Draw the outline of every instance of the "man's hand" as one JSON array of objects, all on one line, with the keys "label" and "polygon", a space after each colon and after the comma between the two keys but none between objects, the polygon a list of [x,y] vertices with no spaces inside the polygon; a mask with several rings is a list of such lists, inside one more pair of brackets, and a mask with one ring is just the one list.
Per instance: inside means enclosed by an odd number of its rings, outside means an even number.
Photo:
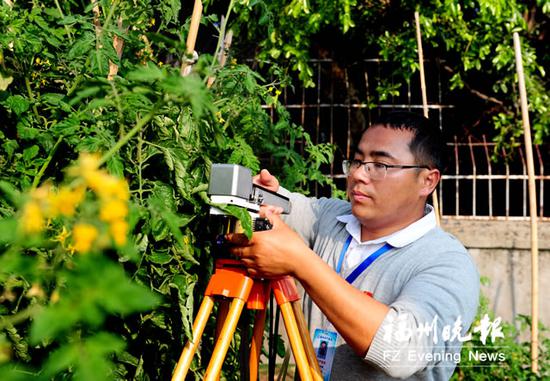
[{"label": "man's hand", "polygon": [[273,226],[271,230],[255,232],[250,240],[246,240],[245,236],[241,234],[228,234],[227,240],[236,245],[230,249],[231,254],[239,258],[246,266],[250,275],[256,277],[272,278],[287,275],[295,275],[295,268],[309,250],[301,238],[287,225],[283,222],[278,214],[274,213],[274,209],[270,207],[261,207],[260,216],[268,218]]},{"label": "man's hand", "polygon": [[306,291],[336,329],[359,356],[364,357],[377,331],[389,310],[388,306],[368,296],[348,283],[307,246],[298,234],[282,221],[279,215],[275,214],[268,208],[262,207],[260,215],[268,218],[273,226],[271,230],[255,232],[249,241],[243,234],[231,234],[226,237],[228,241],[236,245],[230,249],[231,253],[242,260],[252,277],[274,278],[286,275],[291,275],[299,281]]},{"label": "man's hand", "polygon": [[259,174],[253,177],[253,183],[261,186],[271,191],[276,192],[279,190],[279,182],[275,176],[271,175],[267,169],[262,169]]}]

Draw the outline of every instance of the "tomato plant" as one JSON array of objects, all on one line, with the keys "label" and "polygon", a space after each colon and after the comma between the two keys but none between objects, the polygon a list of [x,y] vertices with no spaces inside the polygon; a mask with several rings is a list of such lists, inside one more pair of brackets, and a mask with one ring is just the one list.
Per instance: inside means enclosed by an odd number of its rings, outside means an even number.
[{"label": "tomato plant", "polygon": [[[80,380],[129,379],[168,379],[191,330],[193,313],[212,268],[209,243],[207,186],[210,165],[214,162],[237,163],[256,171],[267,165],[289,189],[306,190],[312,180],[332,186],[318,168],[332,159],[333,146],[313,144],[304,129],[291,123],[288,114],[277,101],[277,89],[284,77],[267,81],[249,68],[232,60],[222,68],[211,54],[201,54],[190,75],[180,75],[188,24],[182,21],[184,12],[177,1],[101,1],[94,3],[52,1],[4,2],[0,9],[0,115],[2,120],[0,158],[0,372],[2,379],[45,379],[72,378]],[[237,368],[227,366],[222,377],[239,380]],[[198,380],[204,370],[199,360],[190,369]],[[216,28],[217,15],[204,16],[204,24]],[[236,361],[232,351],[228,362]],[[208,78],[216,79],[211,87]]]}]

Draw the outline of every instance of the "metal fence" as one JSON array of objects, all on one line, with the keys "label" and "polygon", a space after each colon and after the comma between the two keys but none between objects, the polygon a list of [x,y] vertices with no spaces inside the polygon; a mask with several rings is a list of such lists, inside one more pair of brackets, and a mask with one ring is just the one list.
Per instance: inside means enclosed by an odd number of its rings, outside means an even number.
[{"label": "metal fence", "polygon": [[[324,170],[343,190],[345,178],[341,171],[341,161],[350,156],[353,141],[372,120],[386,112],[397,109],[422,110],[418,75],[413,75],[408,82],[400,79],[392,80],[392,64],[376,59],[366,59],[349,64],[341,65],[330,59],[311,60],[316,84],[314,88],[297,87],[285,90],[282,95],[282,101],[286,106],[294,122],[303,126],[316,143],[328,142],[338,146],[334,162]],[[449,76],[433,64],[426,62],[430,119],[437,122],[446,137],[447,143],[452,153],[448,169],[439,186],[440,207],[443,216],[447,218],[472,219],[527,219],[529,215],[526,166],[523,147],[517,148],[512,156],[509,152],[495,152],[495,145],[484,136],[476,137],[464,134],[464,126],[459,122],[462,117],[454,102],[453,93],[449,88]],[[550,176],[544,174],[544,165],[550,158],[550,145],[534,146],[537,193],[537,208],[539,217],[544,220],[550,220],[549,194],[548,189]],[[389,87],[400,92],[385,99],[376,91],[382,77],[389,78]],[[327,195],[327,190],[315,188],[316,195]],[[501,160],[493,161],[493,156],[500,156]],[[502,157],[513,157],[508,162]]]},{"label": "metal fence", "polygon": [[[524,147],[518,147],[513,160],[507,161],[501,160],[496,162],[492,160],[495,149],[495,143],[487,142],[485,138],[480,142],[474,142],[470,136],[467,143],[460,143],[456,140],[448,144],[453,151],[452,165],[442,179],[439,189],[441,208],[444,216],[459,218],[494,219],[525,219],[529,217],[529,203],[527,167],[524,152]],[[544,165],[549,159],[549,146],[533,146],[536,174],[535,178],[537,197],[537,213],[542,219],[550,220],[548,201],[549,196],[545,192],[545,183],[547,190],[550,183],[550,175],[545,175]],[[508,152],[502,152],[502,157],[506,157]]]}]

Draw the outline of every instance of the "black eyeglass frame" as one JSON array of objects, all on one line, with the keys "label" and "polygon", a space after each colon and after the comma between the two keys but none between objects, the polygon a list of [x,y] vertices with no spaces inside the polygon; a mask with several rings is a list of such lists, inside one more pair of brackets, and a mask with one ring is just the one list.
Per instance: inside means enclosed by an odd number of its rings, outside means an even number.
[{"label": "black eyeglass frame", "polygon": [[387,164],[375,161],[363,161],[356,159],[352,159],[348,160],[343,160],[342,165],[343,172],[346,176],[351,174],[351,167],[355,164],[357,165],[357,169],[361,166],[363,166],[365,172],[371,176],[371,173],[368,165],[370,164],[383,166],[385,169],[384,175],[381,179],[386,178],[388,168],[392,168],[407,169],[415,168],[430,169],[430,167],[426,165],[397,165]]}]

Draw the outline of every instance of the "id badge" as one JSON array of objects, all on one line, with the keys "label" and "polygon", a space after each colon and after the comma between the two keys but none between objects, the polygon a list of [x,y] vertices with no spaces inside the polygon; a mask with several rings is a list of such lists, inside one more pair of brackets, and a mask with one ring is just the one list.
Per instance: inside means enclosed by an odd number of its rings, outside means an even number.
[{"label": "id badge", "polygon": [[313,340],[313,345],[323,378],[324,381],[330,381],[331,370],[335,354],[337,339],[338,335],[336,332],[317,328],[314,333]]}]

